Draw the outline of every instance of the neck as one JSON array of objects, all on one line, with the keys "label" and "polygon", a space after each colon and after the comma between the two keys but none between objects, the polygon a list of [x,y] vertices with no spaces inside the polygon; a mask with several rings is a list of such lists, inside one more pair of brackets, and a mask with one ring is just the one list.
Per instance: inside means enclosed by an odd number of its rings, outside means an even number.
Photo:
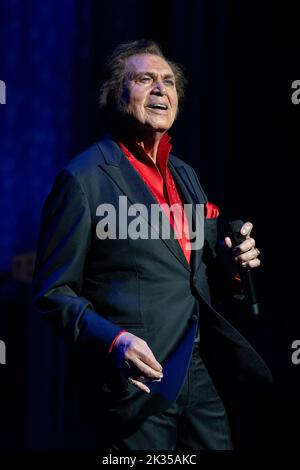
[{"label": "neck", "polygon": [[111,126],[110,129],[113,135],[117,138],[123,139],[126,141],[128,137],[129,137],[142,147],[145,153],[156,163],[157,157],[158,147],[161,139],[166,132],[167,131],[157,132],[148,132],[144,130],[138,129],[137,126],[133,126],[132,122],[128,121],[128,115],[124,116],[119,116]]},{"label": "neck", "polygon": [[146,154],[156,163],[158,148],[160,141],[164,134],[165,133],[158,132],[157,133],[140,136],[136,137],[136,143],[141,146]]}]

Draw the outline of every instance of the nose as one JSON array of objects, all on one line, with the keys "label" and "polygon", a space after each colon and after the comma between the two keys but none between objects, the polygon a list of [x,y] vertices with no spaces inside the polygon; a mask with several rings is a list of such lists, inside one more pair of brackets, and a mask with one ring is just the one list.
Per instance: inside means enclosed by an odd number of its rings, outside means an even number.
[{"label": "nose", "polygon": [[162,81],[158,80],[157,81],[156,80],[152,89],[152,93],[155,94],[162,96],[163,95],[166,93],[166,89],[164,83]]}]

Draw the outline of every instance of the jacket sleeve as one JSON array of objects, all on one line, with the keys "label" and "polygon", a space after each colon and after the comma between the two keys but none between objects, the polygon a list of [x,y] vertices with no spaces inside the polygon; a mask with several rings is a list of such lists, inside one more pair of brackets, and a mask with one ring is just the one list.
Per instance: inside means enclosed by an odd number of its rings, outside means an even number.
[{"label": "jacket sleeve", "polygon": [[33,282],[33,300],[37,310],[54,323],[55,327],[69,339],[80,344],[87,342],[95,345],[101,350],[108,352],[110,345],[122,329],[118,326],[105,319],[101,312],[95,312],[93,306],[89,300],[81,295],[84,279],[86,257],[89,251],[92,235],[92,221],[89,203],[77,177],[64,169],[56,178],[52,190],[43,207],[35,271]]}]

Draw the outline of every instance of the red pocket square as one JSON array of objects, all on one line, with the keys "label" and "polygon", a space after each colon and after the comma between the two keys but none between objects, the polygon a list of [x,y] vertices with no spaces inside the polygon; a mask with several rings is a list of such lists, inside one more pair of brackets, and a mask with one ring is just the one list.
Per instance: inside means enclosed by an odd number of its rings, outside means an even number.
[{"label": "red pocket square", "polygon": [[218,207],[214,204],[210,202],[207,202],[205,205],[205,215],[206,219],[215,218],[217,218],[219,215],[219,211]]}]

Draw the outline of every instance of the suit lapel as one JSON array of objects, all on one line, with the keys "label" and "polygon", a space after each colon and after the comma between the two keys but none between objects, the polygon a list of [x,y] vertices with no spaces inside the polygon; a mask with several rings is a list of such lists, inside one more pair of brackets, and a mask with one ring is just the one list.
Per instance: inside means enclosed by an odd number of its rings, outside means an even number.
[{"label": "suit lapel", "polygon": [[[190,178],[184,165],[180,163],[178,164],[176,160],[170,155],[169,165],[173,176],[181,191],[185,199],[184,203],[185,202],[192,205],[192,219],[190,223],[192,222],[192,228],[195,232],[196,224],[196,204],[203,204],[207,201],[201,199],[197,194],[192,183]],[[202,255],[202,247],[196,250],[192,250],[191,255],[191,268],[193,272],[196,272],[198,268],[201,261]],[[201,219],[198,219],[197,224],[201,223]],[[204,237],[204,225],[202,228]]]},{"label": "suit lapel", "polygon": [[[99,162],[99,166],[106,172],[128,199],[131,204],[143,204],[147,209],[148,216],[147,221],[151,227],[158,235],[172,253],[182,263],[186,269],[190,270],[190,267],[186,259],[178,242],[174,237],[174,232],[167,217],[163,212],[158,228],[151,221],[151,206],[158,203],[149,189],[140,176],[124,155],[118,145],[110,139],[105,139],[97,144],[104,158],[104,162]],[[162,238],[162,224],[166,224],[170,230],[170,237],[166,238]]]}]

